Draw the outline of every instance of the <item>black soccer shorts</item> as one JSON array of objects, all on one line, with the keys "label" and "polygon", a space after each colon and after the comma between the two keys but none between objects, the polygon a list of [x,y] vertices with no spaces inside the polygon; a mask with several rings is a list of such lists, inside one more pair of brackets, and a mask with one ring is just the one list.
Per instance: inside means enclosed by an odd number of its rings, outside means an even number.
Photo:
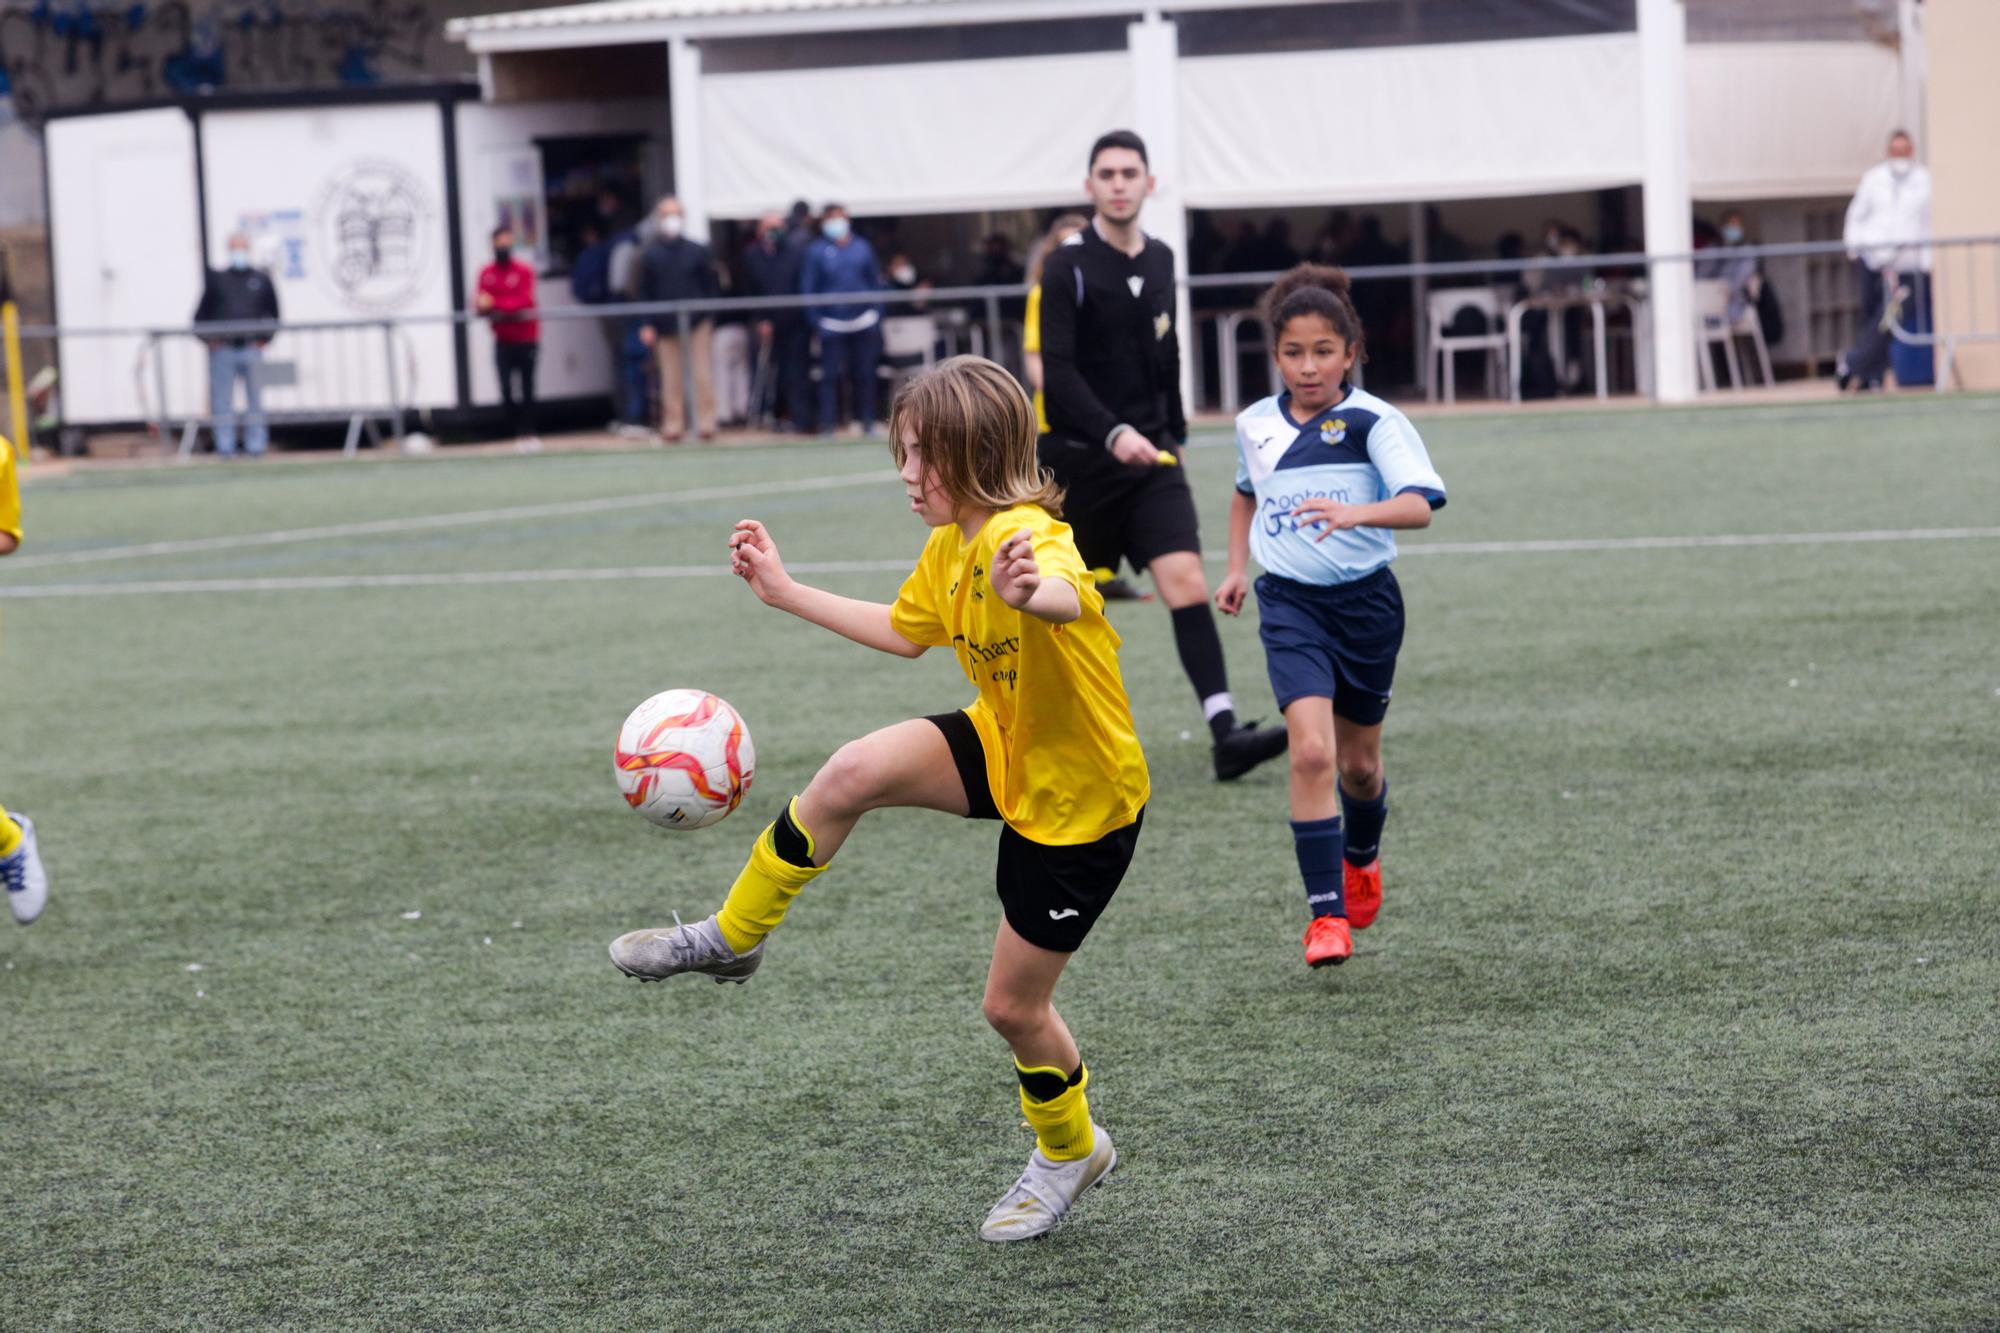
[{"label": "black soccer shorts", "polygon": [[[996,887],[1006,919],[1018,935],[1041,948],[1064,953],[1076,952],[1113,896],[1132,860],[1144,815],[1143,808],[1133,822],[1091,843],[1065,846],[1040,845],[1005,825],[1000,836],[996,868]],[[971,719],[962,710],[926,718],[943,732],[965,790],[972,819],[999,820],[1001,816],[988,785],[983,746]]]},{"label": "black soccer shorts", "polygon": [[1037,457],[1065,489],[1062,518],[1072,527],[1078,549],[1089,569],[1117,568],[1122,557],[1140,571],[1160,556],[1180,552],[1201,553],[1198,520],[1184,466],[1122,464],[1101,445],[1079,442],[1057,434],[1042,435]]}]

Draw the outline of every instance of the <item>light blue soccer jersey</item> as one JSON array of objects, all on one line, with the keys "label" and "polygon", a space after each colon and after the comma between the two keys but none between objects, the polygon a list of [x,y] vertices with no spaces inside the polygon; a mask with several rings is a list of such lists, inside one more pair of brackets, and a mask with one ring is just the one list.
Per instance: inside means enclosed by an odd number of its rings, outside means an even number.
[{"label": "light blue soccer jersey", "polygon": [[1307,498],[1331,498],[1345,504],[1369,504],[1413,491],[1426,497],[1434,509],[1445,505],[1445,490],[1414,427],[1398,409],[1370,394],[1350,387],[1344,399],[1300,424],[1289,415],[1289,393],[1263,399],[1241,412],[1236,421],[1239,452],[1236,489],[1257,501],[1250,539],[1252,555],[1266,571],[1304,584],[1331,585],[1353,582],[1389,564],[1397,554],[1391,530],[1367,526],[1329,533],[1322,542],[1320,526],[1301,527],[1291,512]]}]

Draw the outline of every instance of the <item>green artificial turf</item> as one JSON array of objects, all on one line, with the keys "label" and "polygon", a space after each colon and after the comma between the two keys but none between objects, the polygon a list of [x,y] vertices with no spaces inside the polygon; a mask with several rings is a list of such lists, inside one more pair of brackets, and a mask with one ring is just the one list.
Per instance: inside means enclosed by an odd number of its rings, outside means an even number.
[{"label": "green artificial turf", "polygon": [[[2000,401],[1909,398],[1860,405],[1439,419],[1422,427],[1453,499],[1398,564],[1411,615],[1384,751],[1393,786],[1384,913],[1345,968],[1306,971],[1281,767],[1219,787],[1158,606],[1112,608],[1156,794],[1132,872],[1058,993],[1093,1069],[1092,1104],[1120,1148],[1119,1170],[1046,1244],[982,1246],[975,1227],[1028,1154],[1005,1050],[978,1013],[993,928],[992,829],[909,811],[872,816],[787,919],[753,985],[634,985],[604,958],[616,933],[713,909],[757,829],[843,739],[968,697],[949,658],[881,658],[763,608],[730,578],[680,577],[25,597],[53,585],[715,566],[734,517],[764,517],[792,562],[885,562],[816,581],[886,600],[922,539],[878,448],[851,445],[595,455],[212,466],[31,481],[23,555],[0,568],[0,799],[37,817],[54,890],[41,922],[0,934],[0,1328],[1241,1328],[1438,1326],[1990,1326],[2000,1305],[2000,538],[1518,552],[1463,543],[1966,528],[2000,523]],[[682,684],[724,693],[752,725],[760,769],[747,807],[716,830],[667,835],[627,812],[610,777],[614,728],[640,698]],[[89,560],[120,546],[693,491],[712,497]],[[1251,615],[1223,627],[1242,711],[1272,715]],[[1233,454],[1215,434],[1189,460],[1217,551]]]}]

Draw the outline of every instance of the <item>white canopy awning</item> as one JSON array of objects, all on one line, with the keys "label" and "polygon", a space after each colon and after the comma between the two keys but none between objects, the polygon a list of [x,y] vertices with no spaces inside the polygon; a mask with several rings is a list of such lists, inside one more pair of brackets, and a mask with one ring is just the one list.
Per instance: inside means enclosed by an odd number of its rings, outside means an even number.
[{"label": "white canopy awning", "polygon": [[1551,193],[1637,182],[1642,173],[1638,38],[1633,34],[1493,43],[1263,54],[1182,60],[1180,70],[1185,202],[1195,207],[1222,207],[1377,202]]},{"label": "white canopy awning", "polygon": [[1688,47],[1689,149],[1692,194],[1702,200],[1797,198],[1851,194],[1862,172],[1881,160],[1899,115],[1900,59],[1895,49],[1867,42],[1796,42],[1788,43],[1695,44]]},{"label": "white canopy awning", "polygon": [[1133,116],[1133,66],[1121,52],[978,61],[710,75],[701,80],[704,176],[708,211],[718,217],[747,217],[798,198],[839,201],[860,214],[950,212],[1055,205],[1081,197],[1089,141],[1101,129],[1129,123]]}]

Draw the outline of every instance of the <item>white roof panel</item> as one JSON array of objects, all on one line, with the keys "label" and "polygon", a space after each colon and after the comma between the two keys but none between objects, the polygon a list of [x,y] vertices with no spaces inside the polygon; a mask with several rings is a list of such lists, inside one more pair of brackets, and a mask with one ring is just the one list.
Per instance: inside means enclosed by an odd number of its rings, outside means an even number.
[{"label": "white roof panel", "polygon": [[481,32],[516,31],[591,25],[675,23],[689,21],[738,18],[751,19],[841,11],[915,9],[963,3],[967,0],[598,0],[594,2],[493,14],[453,20],[446,25],[453,38]]}]

